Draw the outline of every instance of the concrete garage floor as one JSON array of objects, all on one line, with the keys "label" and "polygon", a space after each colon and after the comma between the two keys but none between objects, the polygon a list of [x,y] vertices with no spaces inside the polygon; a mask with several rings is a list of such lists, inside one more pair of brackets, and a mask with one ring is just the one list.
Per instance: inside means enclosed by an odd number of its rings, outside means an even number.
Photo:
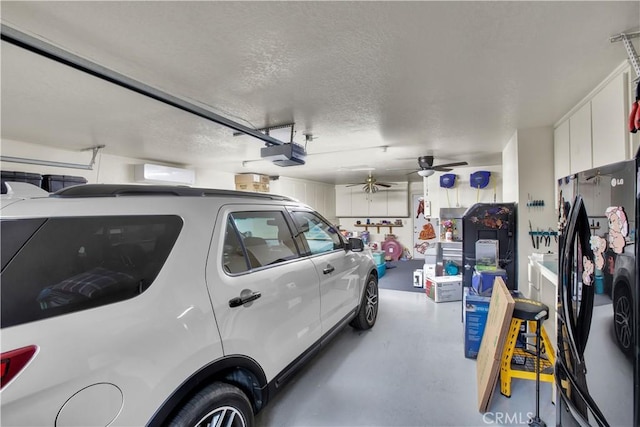
[{"label": "concrete garage floor", "polygon": [[[512,398],[503,397],[496,388],[489,413],[481,414],[477,409],[476,361],[464,357],[461,302],[435,303],[427,298],[425,294],[384,289],[380,289],[380,309],[377,323],[372,330],[361,333],[347,327],[285,387],[256,418],[257,426],[454,426],[527,425],[529,415],[535,413],[535,381],[512,380]],[[551,402],[551,384],[541,382],[541,418],[550,426],[555,424],[555,407]]]}]

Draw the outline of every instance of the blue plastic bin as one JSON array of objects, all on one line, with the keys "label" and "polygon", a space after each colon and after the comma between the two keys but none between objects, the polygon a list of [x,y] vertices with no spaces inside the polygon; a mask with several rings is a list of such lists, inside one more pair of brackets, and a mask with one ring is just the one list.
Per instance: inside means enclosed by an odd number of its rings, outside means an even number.
[{"label": "blue plastic bin", "polygon": [[387,264],[383,263],[379,265],[377,265],[378,278],[379,278],[383,277],[386,271],[386,265]]}]

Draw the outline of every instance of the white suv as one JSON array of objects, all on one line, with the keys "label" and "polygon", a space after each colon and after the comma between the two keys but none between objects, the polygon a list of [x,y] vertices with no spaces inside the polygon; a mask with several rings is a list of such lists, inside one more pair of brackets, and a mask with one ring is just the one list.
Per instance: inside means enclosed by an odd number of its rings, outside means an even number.
[{"label": "white suv", "polygon": [[347,323],[360,330],[374,326],[378,308],[377,270],[371,256],[359,239],[344,239],[337,229],[310,208],[291,199],[277,195],[165,186],[109,185],[79,185],[39,198],[3,198],[1,211],[1,424],[8,426],[135,426],[150,425],[203,426],[212,425],[251,426],[255,415],[296,370]]}]

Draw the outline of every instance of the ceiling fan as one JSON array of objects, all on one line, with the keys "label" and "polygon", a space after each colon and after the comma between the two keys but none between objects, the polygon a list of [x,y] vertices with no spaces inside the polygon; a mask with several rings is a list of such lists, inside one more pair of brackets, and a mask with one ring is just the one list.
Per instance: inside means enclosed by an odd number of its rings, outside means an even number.
[{"label": "ceiling fan", "polygon": [[347,187],[355,186],[359,185],[363,185],[362,189],[366,193],[376,193],[380,189],[377,187],[382,187],[389,188],[394,184],[379,182],[372,176],[370,171],[368,178],[366,178],[364,182],[348,184]]},{"label": "ceiling fan", "polygon": [[422,156],[418,157],[418,162],[420,169],[413,171],[409,173],[416,173],[423,177],[427,177],[432,175],[436,172],[446,172],[451,171],[453,167],[460,166],[469,165],[466,161],[455,162],[437,165],[433,165],[434,157],[430,155],[428,156]]}]

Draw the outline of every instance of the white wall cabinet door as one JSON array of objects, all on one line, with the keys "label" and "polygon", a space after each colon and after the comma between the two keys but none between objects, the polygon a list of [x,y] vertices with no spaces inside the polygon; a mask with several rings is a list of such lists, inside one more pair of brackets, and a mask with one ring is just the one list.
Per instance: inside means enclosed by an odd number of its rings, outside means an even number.
[{"label": "white wall cabinet door", "polygon": [[351,193],[351,216],[360,217],[365,217],[369,216],[369,206],[368,193],[366,193],[359,187],[355,187]]},{"label": "white wall cabinet door", "polygon": [[588,102],[569,118],[570,144],[570,169],[572,174],[588,169],[592,168],[592,142],[591,119],[591,103]]},{"label": "white wall cabinet door", "polygon": [[405,217],[409,216],[409,208],[408,183],[404,182],[397,182],[390,188],[379,189],[376,193],[365,193],[360,186],[348,187],[345,185],[335,185],[336,217],[359,217],[363,218],[396,217]]},{"label": "white wall cabinet door", "polygon": [[571,156],[570,147],[570,137],[569,120],[566,120],[554,130],[554,175],[555,179],[563,178],[571,174],[570,161]]},{"label": "white wall cabinet door", "polygon": [[397,183],[387,191],[387,215],[391,217],[409,217],[409,206],[408,199],[409,201],[408,190],[409,186],[408,183]]},{"label": "white wall cabinet door", "polygon": [[335,187],[335,192],[336,198],[335,207],[336,217],[347,217],[352,215],[352,205],[351,188],[344,185],[339,185]]},{"label": "white wall cabinet door", "polygon": [[621,73],[612,80],[599,92],[593,98],[591,102],[593,167],[596,167],[628,159],[628,145],[626,88],[628,73]]},{"label": "white wall cabinet door", "polygon": [[379,190],[377,193],[368,194],[368,216],[375,217],[384,217],[388,215],[388,190]]}]

